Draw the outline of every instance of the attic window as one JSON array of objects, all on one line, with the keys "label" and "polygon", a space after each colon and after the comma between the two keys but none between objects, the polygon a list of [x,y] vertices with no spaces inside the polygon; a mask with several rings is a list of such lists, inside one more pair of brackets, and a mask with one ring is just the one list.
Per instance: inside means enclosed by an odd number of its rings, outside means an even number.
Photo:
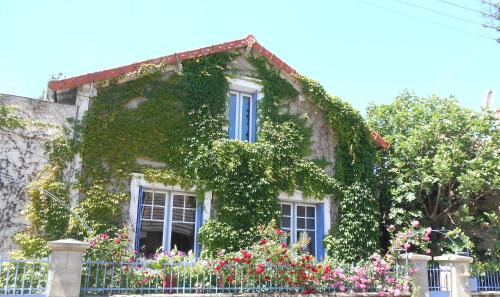
[{"label": "attic window", "polygon": [[254,81],[247,79],[230,79],[231,90],[229,94],[229,138],[245,141],[254,142],[256,141],[257,123],[258,101],[262,94],[261,92],[262,86]]}]

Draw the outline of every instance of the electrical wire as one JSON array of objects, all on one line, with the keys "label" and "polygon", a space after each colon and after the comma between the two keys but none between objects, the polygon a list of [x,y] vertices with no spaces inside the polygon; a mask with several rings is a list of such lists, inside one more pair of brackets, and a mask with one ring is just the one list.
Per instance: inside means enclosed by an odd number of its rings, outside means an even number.
[{"label": "electrical wire", "polygon": [[464,6],[451,2],[444,0],[436,0],[446,4],[460,8],[477,13],[482,14],[482,12],[478,10],[474,9]]},{"label": "electrical wire", "polygon": [[397,10],[383,6],[377,4],[362,0],[355,0],[361,3],[365,4],[385,10],[398,14],[408,17],[412,18],[437,26],[463,33],[476,36],[477,37],[489,40],[496,40],[493,38],[489,37],[476,33],[464,30],[454,27],[435,22],[427,19]]},{"label": "electrical wire", "polygon": [[477,25],[481,26],[482,24],[471,20],[459,17],[446,13],[436,10],[422,6],[405,1],[401,0],[395,0],[395,1],[414,7],[424,10],[428,11],[444,16],[455,19],[461,21]]},{"label": "electrical wire", "polygon": [[[44,193],[50,197],[53,198],[56,203],[68,210],[70,214],[76,218],[90,234],[94,234],[92,229],[77,213],[73,212],[73,209],[66,204],[63,200],[56,196],[52,193],[40,187],[31,184],[30,187],[32,187]],[[18,184],[22,184],[26,185],[26,183],[20,180],[8,175],[2,174],[0,174],[0,178],[1,177],[10,181]]]}]

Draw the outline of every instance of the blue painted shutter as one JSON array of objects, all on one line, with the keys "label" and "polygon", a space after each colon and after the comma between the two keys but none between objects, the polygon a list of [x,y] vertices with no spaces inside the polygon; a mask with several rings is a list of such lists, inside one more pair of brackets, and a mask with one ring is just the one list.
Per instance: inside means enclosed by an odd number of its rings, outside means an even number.
[{"label": "blue painted shutter", "polygon": [[237,100],[237,96],[234,94],[230,94],[229,115],[229,139],[236,139],[236,118]]},{"label": "blue painted shutter", "polygon": [[246,141],[250,141],[250,134],[249,136],[250,129],[250,111],[251,97],[245,95],[243,96],[242,97],[242,110],[241,114],[242,118],[241,125],[242,123],[241,132],[241,140]]},{"label": "blue painted shutter", "polygon": [[316,251],[317,251],[316,256],[318,260],[321,260],[324,256],[323,238],[324,236],[324,203],[323,203],[316,205],[316,220],[317,218],[316,227],[316,246],[317,244]]},{"label": "blue painted shutter", "polygon": [[252,117],[250,120],[251,129],[250,142],[254,143],[256,141],[257,129],[257,93],[254,93],[252,96],[252,107],[251,105],[252,111]]},{"label": "blue painted shutter", "polygon": [[197,201],[196,217],[195,228],[195,233],[194,250],[196,258],[197,259],[199,258],[200,254],[201,248],[199,244],[199,230],[203,224],[203,202],[201,202]]},{"label": "blue painted shutter", "polygon": [[138,199],[137,212],[136,229],[135,244],[135,248],[136,252],[140,253],[140,236],[141,224],[142,208],[143,192],[143,188],[141,185],[139,188]]}]

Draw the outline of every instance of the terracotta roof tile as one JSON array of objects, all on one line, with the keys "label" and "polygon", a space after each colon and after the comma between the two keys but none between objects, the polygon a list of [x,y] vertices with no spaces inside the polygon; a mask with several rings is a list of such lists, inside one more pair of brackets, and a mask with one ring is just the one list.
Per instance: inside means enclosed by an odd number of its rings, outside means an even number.
[{"label": "terracotta roof tile", "polygon": [[[48,87],[52,90],[56,91],[73,88],[82,85],[94,82],[117,78],[121,76],[138,70],[143,64],[161,64],[159,63],[169,64],[189,59],[225,51],[237,49],[249,46],[255,51],[260,54],[273,64],[279,69],[288,74],[294,76],[298,74],[294,69],[257,42],[253,35],[249,35],[245,38],[223,43],[188,51],[173,54],[127,65],[119,67],[82,75],[60,80],[53,80],[48,82]],[[389,147],[389,143],[382,138],[378,133],[372,131],[372,138],[378,146],[385,149]]]}]

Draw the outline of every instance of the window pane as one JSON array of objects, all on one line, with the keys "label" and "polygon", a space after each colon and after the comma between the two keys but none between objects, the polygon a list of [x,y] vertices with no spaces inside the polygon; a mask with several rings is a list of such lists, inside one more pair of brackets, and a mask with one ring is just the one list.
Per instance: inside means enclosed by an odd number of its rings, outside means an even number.
[{"label": "window pane", "polygon": [[156,220],[164,220],[164,208],[155,207],[157,208],[153,208],[153,219]]},{"label": "window pane", "polygon": [[314,218],[315,216],[315,214],[314,207],[307,207],[307,217],[311,217]]},{"label": "window pane", "polygon": [[154,196],[154,205],[159,206],[165,206],[165,202],[166,196],[165,198],[166,194],[164,193],[155,193]]},{"label": "window pane", "polygon": [[290,228],[291,226],[291,218],[289,217],[282,217],[281,222],[281,227],[284,228]]},{"label": "window pane", "polygon": [[315,233],[310,231],[306,233],[308,233],[309,240],[310,238],[309,249],[308,247],[309,252],[313,255],[315,255]]},{"label": "window pane", "polygon": [[315,220],[313,219],[307,219],[307,229],[311,229],[314,230],[315,228]]},{"label": "window pane", "polygon": [[148,220],[152,218],[152,211],[151,206],[143,206],[142,211],[141,218],[144,219],[148,219]]},{"label": "window pane", "polygon": [[281,209],[283,217],[284,216],[291,216],[291,205],[285,204],[281,204]]},{"label": "window pane", "polygon": [[303,218],[297,218],[297,229],[304,229],[305,227],[305,219]]},{"label": "window pane", "polygon": [[297,206],[297,216],[301,217],[305,217],[305,206]]},{"label": "window pane", "polygon": [[186,201],[185,206],[187,208],[196,208],[196,198],[193,196],[185,196]]},{"label": "window pane", "polygon": [[172,221],[183,221],[183,209],[175,208],[173,208],[172,213]]},{"label": "window pane", "polygon": [[186,222],[195,222],[195,210],[193,209],[187,209],[183,212],[185,213],[184,220]]},{"label": "window pane", "polygon": [[249,135],[250,129],[250,111],[251,97],[244,95],[242,97],[242,110],[241,114],[242,118],[241,136],[241,140],[249,141],[250,139]]},{"label": "window pane", "polygon": [[195,228],[194,224],[181,223],[172,223],[171,244],[172,248],[176,247],[180,251],[187,252],[194,249],[194,234]]},{"label": "window pane", "polygon": [[184,207],[184,196],[182,195],[174,195],[173,198],[173,206],[176,207]]},{"label": "window pane", "polygon": [[142,204],[151,205],[152,205],[152,201],[153,193],[151,192],[143,192],[143,200]]}]

